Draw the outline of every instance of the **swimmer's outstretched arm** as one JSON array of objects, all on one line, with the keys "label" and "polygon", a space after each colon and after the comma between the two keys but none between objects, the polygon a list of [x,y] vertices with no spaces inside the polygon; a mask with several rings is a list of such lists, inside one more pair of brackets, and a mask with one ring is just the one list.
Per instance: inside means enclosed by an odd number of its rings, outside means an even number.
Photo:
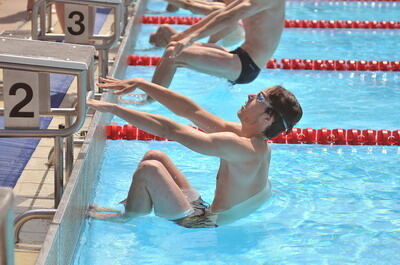
[{"label": "swimmer's outstretched arm", "polygon": [[198,0],[165,0],[168,2],[176,6],[181,8],[186,9],[194,13],[197,13],[206,15],[214,11],[222,8],[225,7],[225,4],[218,2],[213,2]]},{"label": "swimmer's outstretched arm", "polygon": [[231,131],[237,133],[240,131],[240,124],[233,122],[224,120],[206,110],[189,98],[178,93],[172,90],[167,89],[164,87],[140,78],[137,78],[122,80],[103,78],[104,84],[97,84],[101,88],[113,89],[117,91],[113,93],[120,95],[129,93],[138,88],[147,93],[150,97],[159,102],[178,115],[186,118],[192,121],[194,124],[207,132],[212,132]]},{"label": "swimmer's outstretched arm", "polygon": [[238,23],[239,20],[249,17],[270,7],[268,1],[255,4],[252,3],[248,0],[237,0],[232,2],[225,7],[212,13],[200,22],[205,22],[195,28],[190,27],[190,28],[176,35],[172,36],[171,41],[175,47],[175,51],[172,57],[178,56],[183,49],[188,46],[195,42],[195,41],[219,32],[225,28]]},{"label": "swimmer's outstretched arm", "polygon": [[108,102],[93,100],[88,100],[87,103],[90,107],[100,111],[112,113],[132,124],[152,134],[178,142],[192,150],[201,154],[218,157],[232,162],[241,161],[241,162],[254,159],[255,154],[257,151],[252,141],[245,139],[234,133],[222,132],[224,133],[205,133],[197,130],[189,126],[178,123],[166,117],[151,113],[142,112],[137,110],[131,109]]},{"label": "swimmer's outstretched arm", "polygon": [[236,24],[234,24],[230,26],[225,28],[220,31],[216,33],[211,35],[208,40],[208,43],[215,43],[222,39],[232,32],[233,31],[238,28],[238,25]]}]

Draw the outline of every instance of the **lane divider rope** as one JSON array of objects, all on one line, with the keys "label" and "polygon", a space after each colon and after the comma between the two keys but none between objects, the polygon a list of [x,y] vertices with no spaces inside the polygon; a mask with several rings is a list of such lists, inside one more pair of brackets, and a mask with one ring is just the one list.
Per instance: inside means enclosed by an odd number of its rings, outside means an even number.
[{"label": "lane divider rope", "polygon": [[[270,142],[284,144],[311,144],[334,145],[385,145],[400,146],[400,130],[396,130],[392,131],[388,130],[378,130],[366,129],[362,130],[358,129],[328,129],[324,128],[320,129],[306,128],[299,128],[295,127],[291,132],[286,135],[282,133],[276,137],[268,140]],[[163,141],[169,141],[168,139],[151,134],[140,129],[130,124],[126,124],[122,126],[115,124],[105,125],[106,135],[106,139],[117,140],[122,140]],[[195,129],[200,130],[199,128],[189,125]]]},{"label": "lane divider rope", "polygon": [[[271,58],[267,63],[265,67],[271,69],[303,70],[326,70],[333,71],[331,70],[342,71],[400,71],[400,61],[374,61],[358,60],[360,61],[352,60],[333,60],[311,59],[282,59],[278,62],[277,59]],[[134,66],[155,66],[159,64],[161,57],[142,56],[130,55],[128,58],[128,64]]]},{"label": "lane divider rope", "polygon": [[[340,20],[285,20],[285,28],[321,28],[325,29],[344,28],[367,29],[400,29],[400,21],[362,21]],[[196,23],[202,19],[201,17],[193,17],[165,16],[142,16],[142,24],[171,24],[188,25],[192,25]]]}]

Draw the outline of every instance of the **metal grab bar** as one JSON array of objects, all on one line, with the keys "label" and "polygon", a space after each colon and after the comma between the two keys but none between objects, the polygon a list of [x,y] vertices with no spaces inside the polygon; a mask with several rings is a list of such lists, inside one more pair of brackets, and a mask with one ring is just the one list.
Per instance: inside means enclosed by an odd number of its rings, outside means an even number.
[{"label": "metal grab bar", "polygon": [[18,243],[20,240],[19,234],[21,230],[23,225],[27,222],[34,219],[53,219],[54,216],[56,212],[56,209],[36,209],[34,210],[29,210],[15,218],[14,223],[14,233],[15,243]]},{"label": "metal grab bar", "polygon": [[13,208],[13,197],[12,188],[0,187],[0,264],[9,265],[14,265],[14,242],[12,229],[13,223],[12,221],[14,213]]}]

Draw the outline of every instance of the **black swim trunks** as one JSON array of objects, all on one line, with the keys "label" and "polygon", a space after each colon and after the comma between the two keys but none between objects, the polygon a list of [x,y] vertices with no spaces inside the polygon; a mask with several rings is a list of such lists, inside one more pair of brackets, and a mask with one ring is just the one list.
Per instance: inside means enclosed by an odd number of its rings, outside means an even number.
[{"label": "black swim trunks", "polygon": [[238,48],[232,51],[230,51],[230,53],[235,54],[237,54],[241,62],[242,69],[239,77],[234,81],[229,81],[233,84],[244,84],[252,82],[259,74],[261,70],[254,62],[247,52],[243,49],[239,47]]},{"label": "black swim trunks", "polygon": [[209,209],[210,205],[204,201],[200,196],[197,200],[191,202],[192,208],[193,206],[194,211],[193,213],[187,216],[173,221],[177,224],[184,227],[189,228],[213,228],[219,226],[215,223],[216,219],[216,215],[212,214]]}]

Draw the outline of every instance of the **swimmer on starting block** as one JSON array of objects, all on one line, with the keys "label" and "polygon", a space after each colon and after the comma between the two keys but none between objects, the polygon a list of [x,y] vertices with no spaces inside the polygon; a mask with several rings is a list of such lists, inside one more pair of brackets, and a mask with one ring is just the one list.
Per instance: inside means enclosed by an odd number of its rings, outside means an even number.
[{"label": "swimmer on starting block", "polygon": [[103,80],[105,84],[98,84],[101,88],[112,89],[119,95],[132,92],[137,88],[142,90],[176,114],[190,120],[204,132],[176,122],[163,116],[131,109],[111,103],[89,99],[87,104],[98,111],[112,113],[140,128],[155,135],[176,141],[194,151],[204,155],[217,157],[220,161],[214,199],[211,205],[203,201],[200,195],[166,154],[159,151],[149,151],[145,154],[134,173],[132,182],[125,202],[125,213],[106,214],[98,211],[118,211],[113,209],[91,205],[89,215],[95,218],[124,223],[132,218],[149,214],[153,209],[156,215],[173,221],[179,225],[190,228],[214,227],[230,223],[248,215],[261,206],[271,196],[271,186],[268,176],[271,154],[271,149],[266,140],[274,137],[283,132],[289,132],[302,116],[302,109],[296,98],[292,93],[280,86],[271,87],[249,95],[245,103],[238,112],[239,123],[224,120],[207,111],[188,98],[164,87],[138,78],[119,80],[109,78]]}]

